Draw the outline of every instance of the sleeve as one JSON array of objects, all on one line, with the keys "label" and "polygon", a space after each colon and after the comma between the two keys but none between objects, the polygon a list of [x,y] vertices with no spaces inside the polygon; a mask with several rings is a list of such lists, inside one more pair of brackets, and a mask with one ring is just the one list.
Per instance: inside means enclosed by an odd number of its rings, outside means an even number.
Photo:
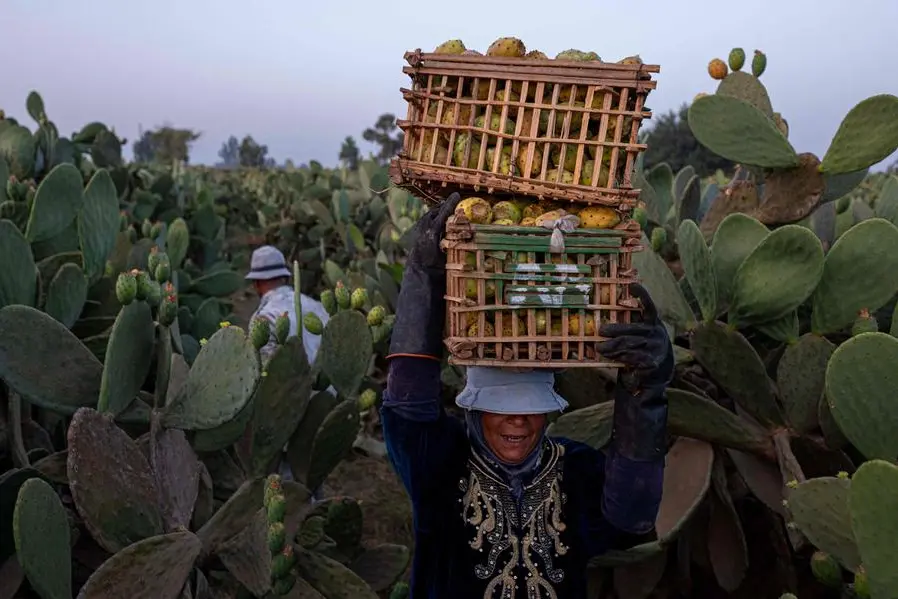
[{"label": "sleeve", "polygon": [[656,539],[654,525],[660,505],[663,483],[664,458],[650,461],[633,461],[615,453],[612,449],[605,452],[587,448],[592,454],[587,461],[591,470],[583,480],[588,480],[585,495],[590,499],[583,515],[582,529],[587,532],[585,540],[588,556],[592,557],[610,550],[622,550]]},{"label": "sleeve", "polygon": [[442,493],[444,475],[451,471],[451,463],[464,449],[467,440],[461,423],[447,415],[440,404],[441,390],[440,363],[426,358],[396,357],[391,360],[387,387],[381,412],[384,436],[390,462],[402,481],[414,505],[419,511]]}]

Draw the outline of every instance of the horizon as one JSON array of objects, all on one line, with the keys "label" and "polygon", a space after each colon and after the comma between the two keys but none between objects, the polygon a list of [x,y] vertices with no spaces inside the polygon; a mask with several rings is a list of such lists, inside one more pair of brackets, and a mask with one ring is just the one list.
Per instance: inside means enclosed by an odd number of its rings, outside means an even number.
[{"label": "horizon", "polygon": [[[892,24],[898,20],[898,3],[870,0],[860,10],[848,11],[835,3],[755,1],[750,9],[734,12],[706,0],[692,0],[687,7],[655,4],[638,10],[638,27],[628,23],[635,11],[623,5],[587,7],[573,0],[558,0],[549,11],[533,0],[523,0],[510,15],[506,7],[463,0],[429,18],[419,4],[396,0],[373,5],[356,1],[346,5],[302,6],[275,0],[249,17],[236,0],[193,0],[189,6],[170,0],[141,5],[92,0],[92,10],[40,0],[7,0],[0,17],[6,25],[0,53],[15,57],[0,89],[0,109],[33,127],[23,105],[31,89],[42,95],[50,118],[66,136],[94,119],[105,123],[128,142],[123,152],[130,161],[138,131],[168,124],[202,133],[191,147],[191,164],[215,165],[219,148],[231,136],[251,135],[279,165],[291,158],[296,165],[315,160],[334,167],[343,139],[354,136],[363,157],[375,149],[360,136],[384,112],[405,119],[406,106],[398,90],[410,82],[402,71],[404,51],[420,48],[429,51],[446,39],[461,38],[467,47],[484,51],[494,39],[511,34],[550,56],[571,47],[595,51],[609,62],[634,54],[662,67],[647,103],[655,119],[717,86],[707,73],[708,60],[726,57],[733,46],[743,47],[749,58],[756,47],[768,55],[768,68],[762,77],[775,107],[790,124],[790,140],[798,151],[823,156],[844,115],[861,100],[879,93],[898,94],[898,79],[886,80],[882,66],[898,63],[898,48],[890,40]],[[898,158],[898,151],[871,169],[882,170]],[[742,33],[726,24],[746,19]]]}]

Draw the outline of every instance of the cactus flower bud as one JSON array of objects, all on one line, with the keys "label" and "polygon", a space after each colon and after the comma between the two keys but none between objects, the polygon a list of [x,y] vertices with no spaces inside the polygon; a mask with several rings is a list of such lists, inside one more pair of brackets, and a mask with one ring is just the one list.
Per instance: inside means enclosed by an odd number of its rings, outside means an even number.
[{"label": "cactus flower bud", "polygon": [[272,557],[271,568],[271,574],[274,579],[279,579],[287,576],[291,569],[296,564],[296,556],[291,544],[286,544],[281,552]]},{"label": "cactus flower bud", "polygon": [[177,318],[178,312],[177,298],[173,295],[165,295],[160,303],[157,315],[157,321],[164,326],[171,326]]},{"label": "cactus flower bud", "polygon": [[270,524],[268,530],[268,544],[269,550],[273,556],[281,552],[284,546],[286,539],[286,534],[285,527],[283,522],[275,522]]},{"label": "cactus flower bud", "polygon": [[352,309],[357,310],[361,310],[368,301],[368,294],[366,289],[362,288],[356,288],[352,293],[350,303]]},{"label": "cactus flower bud", "polygon": [[358,401],[358,406],[360,411],[366,411],[373,407],[376,403],[377,399],[377,394],[374,390],[369,388],[364,390],[360,395]]},{"label": "cactus flower bud", "polygon": [[385,309],[381,306],[375,306],[367,313],[367,322],[369,326],[377,326],[383,323],[385,315]]},{"label": "cactus flower bud", "polygon": [[323,323],[316,313],[309,312],[303,315],[303,324],[306,330],[315,335],[321,335],[323,331]]},{"label": "cactus flower bud", "polygon": [[871,315],[867,309],[861,309],[859,312],[857,317],[852,326],[851,333],[853,337],[863,333],[874,332],[878,332],[878,323],[875,317]]},{"label": "cactus flower bud", "polygon": [[813,575],[821,583],[831,588],[841,588],[842,584],[842,569],[838,562],[830,555],[822,551],[816,551],[811,557],[810,564]]},{"label": "cactus flower bud", "polygon": [[338,311],[338,308],[334,292],[331,290],[326,290],[321,293],[320,300],[322,305],[328,314],[332,316]]},{"label": "cactus flower bud", "polygon": [[282,480],[280,474],[271,474],[266,478],[266,482],[264,490],[263,505],[267,509],[272,497],[283,493]]},{"label": "cactus flower bud", "polygon": [[250,337],[253,347],[257,350],[259,350],[267,344],[270,338],[270,322],[264,318],[257,318],[253,320],[250,329]]},{"label": "cactus flower bud", "polygon": [[160,283],[168,281],[171,275],[171,265],[170,260],[167,254],[163,252],[160,252],[158,258],[157,265],[151,271],[154,275],[155,280]]},{"label": "cactus flower bud", "polygon": [[140,300],[144,300],[149,292],[149,287],[150,279],[147,272],[136,269],[132,269],[131,274],[133,274],[137,282],[137,292],[136,299]]},{"label": "cactus flower bud", "polygon": [[342,310],[350,308],[351,302],[350,292],[348,290],[341,281],[338,281],[335,288],[334,292],[338,307]]},{"label": "cactus flower bud", "polygon": [[271,495],[267,508],[267,515],[269,524],[276,522],[283,522],[286,511],[286,501],[285,496],[281,493]]},{"label": "cactus flower bud", "polygon": [[129,272],[120,274],[117,279],[115,289],[117,300],[123,305],[129,305],[136,297],[138,289],[137,281],[133,273]]},{"label": "cactus flower bud", "polygon": [[283,312],[275,321],[275,337],[279,345],[285,344],[290,332],[290,320],[287,312]]}]

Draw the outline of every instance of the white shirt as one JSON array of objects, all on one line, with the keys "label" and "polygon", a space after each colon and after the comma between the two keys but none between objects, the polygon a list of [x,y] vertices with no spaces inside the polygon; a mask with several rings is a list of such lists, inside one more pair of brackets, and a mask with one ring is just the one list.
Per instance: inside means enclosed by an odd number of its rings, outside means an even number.
[{"label": "white shirt", "polygon": [[[261,348],[260,353],[264,361],[269,360],[277,345],[274,330],[276,319],[286,311],[290,320],[290,331],[288,337],[296,336],[297,330],[301,328],[303,333],[303,344],[310,364],[314,363],[321,341],[320,335],[315,335],[306,330],[297,320],[294,304],[294,289],[288,285],[284,285],[266,292],[262,297],[259,306],[251,318],[264,318],[270,322],[271,332],[269,342]],[[323,324],[327,324],[329,316],[321,303],[303,294],[301,294],[301,308],[304,314],[310,312],[314,313],[319,316]]]}]

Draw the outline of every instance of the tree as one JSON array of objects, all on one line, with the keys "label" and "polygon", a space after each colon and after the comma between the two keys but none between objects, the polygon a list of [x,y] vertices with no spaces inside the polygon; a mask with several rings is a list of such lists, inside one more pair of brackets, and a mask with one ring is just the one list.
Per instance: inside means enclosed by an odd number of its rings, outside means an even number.
[{"label": "tree", "polygon": [[398,128],[396,122],[396,117],[392,114],[388,113],[384,113],[377,120],[373,128],[366,128],[362,135],[362,138],[381,147],[375,158],[382,164],[386,164],[394,156],[399,152],[403,144],[404,134],[400,131],[394,134]]},{"label": "tree", "polygon": [[246,167],[252,167],[259,168],[267,166],[272,166],[274,161],[267,157],[268,149],[267,145],[260,145],[251,136],[246,135],[240,143],[239,150],[239,165]]},{"label": "tree", "polygon": [[198,139],[201,134],[192,130],[175,128],[170,125],[165,125],[154,130],[141,131],[138,139],[132,146],[136,162],[152,163],[153,162],[165,164],[177,161],[188,163],[189,159],[190,144]]},{"label": "tree", "polygon": [[700,177],[712,175],[718,168],[732,173],[734,163],[715,154],[696,140],[688,124],[688,105],[684,103],[677,112],[672,111],[653,118],[654,125],[642,137],[648,145],[644,161],[646,170],[662,162],[667,162],[675,173],[687,165],[691,165]]},{"label": "tree", "polygon": [[339,158],[348,169],[356,169],[360,158],[360,151],[353,137],[348,135],[343,142],[339,155]]},{"label": "tree", "polygon": [[240,156],[239,152],[240,148],[240,144],[235,136],[231,135],[225,143],[223,143],[218,155],[222,161],[219,165],[226,168],[237,167],[240,163]]}]

